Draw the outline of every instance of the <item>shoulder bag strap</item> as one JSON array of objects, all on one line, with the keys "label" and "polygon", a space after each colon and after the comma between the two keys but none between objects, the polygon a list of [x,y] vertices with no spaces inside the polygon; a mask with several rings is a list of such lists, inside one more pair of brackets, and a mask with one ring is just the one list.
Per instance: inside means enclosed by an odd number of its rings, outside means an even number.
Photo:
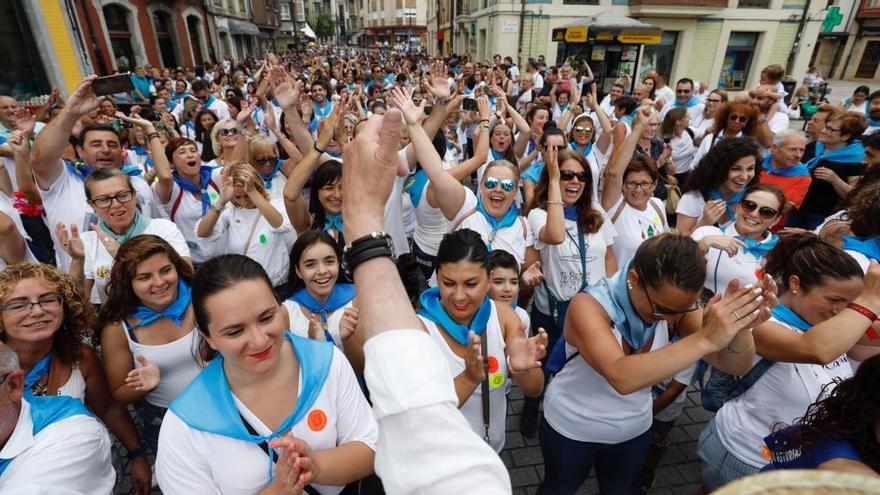
[{"label": "shoulder bag strap", "polygon": [[258,210],[257,215],[255,219],[252,224],[251,229],[247,238],[242,255],[247,256],[249,249],[251,240],[252,240],[259,222],[262,217],[262,213]]},{"label": "shoulder bag strap", "polygon": [[174,222],[176,214],[182,200],[183,195],[185,191],[180,187],[179,192],[172,206],[170,214],[170,218],[172,222]]},{"label": "shoulder bag strap", "polygon": [[663,212],[659,206],[650,199],[654,199],[649,197],[648,202],[659,216],[661,220],[662,225],[668,229],[668,226],[665,212]]},{"label": "shoulder bag strap", "polygon": [[483,381],[481,383],[482,412],[484,427],[484,440],[488,443],[490,443],[489,431],[490,427],[489,379],[488,372],[487,342],[489,332],[488,327],[484,332],[481,338],[481,352],[483,359],[484,374],[485,374]]},{"label": "shoulder bag strap", "polygon": [[473,215],[473,214],[477,212],[477,208],[473,208],[466,213],[451,227],[450,232],[457,230],[460,225],[469,217]]},{"label": "shoulder bag strap", "polygon": [[626,204],[626,202],[625,198],[622,198],[620,206],[617,208],[611,218],[612,225],[614,222],[615,224]]}]

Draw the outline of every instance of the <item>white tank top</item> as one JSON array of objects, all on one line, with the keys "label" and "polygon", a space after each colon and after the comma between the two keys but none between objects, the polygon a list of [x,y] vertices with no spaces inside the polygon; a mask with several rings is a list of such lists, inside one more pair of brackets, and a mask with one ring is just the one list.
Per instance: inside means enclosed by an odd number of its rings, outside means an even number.
[{"label": "white tank top", "polygon": [[[546,391],[544,401],[544,417],[555,431],[572,440],[608,444],[618,444],[639,436],[650,428],[652,423],[652,395],[650,386],[627,395],[622,395],[613,388],[604,377],[592,368],[582,356],[578,355],[570,360],[550,383]],[[665,321],[660,321],[655,330],[651,351],[661,348],[669,343],[668,327]],[[578,349],[566,343],[566,356],[570,358]],[[623,337],[616,328],[612,328],[613,335],[620,346]]]},{"label": "white tank top", "polygon": [[[491,311],[484,337],[488,338],[487,343],[489,394],[490,423],[489,434],[490,445],[499,453],[504,448],[507,405],[505,383],[508,379],[505,350],[506,346],[495,302],[491,302]],[[485,434],[483,418],[482,386],[477,386],[474,392],[459,409],[475,433],[482,439]],[[465,371],[465,361],[454,353],[444,338],[442,332],[435,323],[419,315],[432,337],[446,356],[453,378]]]},{"label": "white tank top", "polygon": [[[827,365],[776,362],[748,390],[738,397],[725,403],[716,415],[715,421],[721,443],[736,457],[749,465],[760,468],[770,462],[763,454],[765,444],[763,438],[770,434],[773,425],[780,421],[790,425],[804,415],[809,405],[819,399],[822,387],[832,383],[837,379],[845,379],[852,376],[852,370],[845,354]],[[771,320],[795,332],[803,333],[771,317]],[[830,393],[835,386],[831,384],[825,393]],[[756,355],[755,363],[762,358]]]},{"label": "white tank top", "polygon": [[[304,313],[301,307],[297,302],[290,300],[286,300],[282,303],[288,312],[290,323],[290,331],[295,334],[305,338],[309,338],[308,333],[310,320]],[[346,308],[352,307],[353,300],[342,307],[328,314],[327,319],[327,329],[333,339],[334,344],[344,353],[344,347],[339,328],[342,317]]]},{"label": "white tank top", "polygon": [[77,398],[84,401],[85,399],[86,384],[79,367],[79,363],[74,363],[68,381],[63,386],[58,388],[57,393],[58,396],[67,396]]},{"label": "white tank top", "polygon": [[[161,345],[145,345],[135,341],[131,337],[130,328],[124,320],[122,323],[130,351],[133,355],[142,355],[159,368],[161,376],[158,386],[145,397],[146,402],[159,407],[166,408],[190,383],[202,370],[197,359],[198,354],[198,344],[197,329],[193,328],[188,334],[172,342]],[[139,361],[135,359],[133,363],[136,369],[142,367]]]}]

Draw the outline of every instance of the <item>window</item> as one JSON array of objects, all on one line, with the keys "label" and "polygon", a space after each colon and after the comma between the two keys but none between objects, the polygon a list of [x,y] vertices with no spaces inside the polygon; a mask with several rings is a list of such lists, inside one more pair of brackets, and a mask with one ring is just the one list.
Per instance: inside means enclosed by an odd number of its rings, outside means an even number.
[{"label": "window", "polygon": [[650,69],[655,69],[669,81],[673,64],[675,52],[677,44],[677,32],[673,32],[663,31],[660,43],[655,45],[645,45],[640,67],[638,82],[644,81],[645,73]]},{"label": "window", "polygon": [[758,39],[758,33],[735,32],[731,32],[721,71],[718,87],[729,90],[743,90],[745,87]]},{"label": "window", "polygon": [[280,17],[282,21],[290,21],[291,19],[290,6],[291,5],[286,3],[280,5]]},{"label": "window", "polygon": [[[563,0],[563,5],[599,5],[599,0]],[[531,3],[537,3],[536,1]]]},{"label": "window", "polygon": [[122,7],[118,5],[111,4],[103,8],[104,18],[111,44],[111,48],[116,64],[118,70],[122,72],[132,70],[135,64],[135,60],[131,43],[131,35],[127,19],[128,11]]},{"label": "window", "polygon": [[23,10],[19,2],[5,2],[0,7],[0,60],[4,60],[4,66],[0,74],[0,94],[11,96],[18,99],[24,99],[39,95],[48,94],[50,90],[50,86],[41,62],[41,57],[34,40],[35,36],[42,33],[33,33],[28,24]]},{"label": "window", "polygon": [[765,9],[770,8],[770,0],[739,0],[738,4],[739,8],[763,8]]}]

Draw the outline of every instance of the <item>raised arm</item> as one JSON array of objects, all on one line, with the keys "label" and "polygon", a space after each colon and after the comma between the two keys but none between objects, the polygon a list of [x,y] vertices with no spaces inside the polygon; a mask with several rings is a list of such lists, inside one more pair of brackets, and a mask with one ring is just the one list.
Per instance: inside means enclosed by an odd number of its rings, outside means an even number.
[{"label": "raised arm", "polygon": [[17,131],[8,139],[7,143],[13,153],[13,158],[15,165],[15,173],[18,186],[29,203],[36,205],[42,202],[41,198],[35,184],[30,160],[31,146],[29,138],[23,132]]},{"label": "raised arm", "polygon": [[603,154],[607,153],[613,137],[613,127],[609,118],[600,107],[596,91],[596,86],[591,84],[590,91],[583,96],[584,109],[590,108],[599,120],[599,124],[602,128],[602,132],[595,144]]},{"label": "raised arm", "polygon": [[625,170],[632,158],[641,135],[647,128],[647,123],[650,117],[651,109],[649,105],[644,105],[639,108],[636,120],[632,131],[614,151],[603,173],[604,181],[601,204],[607,212],[615,205],[622,195],[622,183]]},{"label": "raised arm", "polygon": [[69,138],[78,120],[85,115],[97,108],[99,101],[92,88],[92,83],[97,76],[92,75],[85,78],[72,93],[61,112],[40,132],[36,139],[32,154],[32,164],[34,176],[39,186],[46,190],[64,170],[64,166],[61,160],[62,155],[69,142]]},{"label": "raised arm", "polygon": [[171,166],[166,156],[164,148],[157,132],[152,122],[142,118],[138,115],[134,114],[127,116],[121,112],[117,112],[116,117],[137,126],[142,129],[148,140],[150,153],[156,173],[157,180],[155,188],[157,196],[162,204],[166,204],[170,201],[174,185]]},{"label": "raised arm", "polygon": [[291,82],[291,79],[282,66],[276,66],[271,69],[270,73],[274,89],[274,96],[283,110],[286,121],[288,124],[295,143],[301,153],[313,147],[314,141],[308,129],[305,125],[301,117],[298,109],[299,101],[302,91],[302,83],[298,81]]},{"label": "raised arm", "polygon": [[554,146],[550,146],[547,151],[545,163],[548,173],[548,184],[546,210],[547,216],[546,223],[540,230],[538,234],[540,241],[545,244],[558,245],[565,241],[566,237],[565,231],[564,204],[562,200],[560,181],[560,172],[558,160],[558,149]]}]

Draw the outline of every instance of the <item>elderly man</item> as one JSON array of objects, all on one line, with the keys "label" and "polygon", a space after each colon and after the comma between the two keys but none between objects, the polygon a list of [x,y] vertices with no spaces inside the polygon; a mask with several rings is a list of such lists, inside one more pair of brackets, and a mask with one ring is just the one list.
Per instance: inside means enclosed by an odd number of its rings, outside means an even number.
[{"label": "elderly man", "polygon": [[115,484],[115,473],[111,465],[109,437],[106,430],[88,411],[80,400],[65,396],[55,396],[24,398],[24,373],[20,368],[16,353],[0,342],[0,493],[69,494],[110,494]]},{"label": "elderly man", "polygon": [[694,94],[694,81],[688,78],[682,78],[677,82],[674,99],[665,103],[660,113],[661,121],[672,108],[684,107],[693,122],[703,113],[704,106]]},{"label": "elderly man", "polygon": [[785,217],[788,213],[800,207],[809,189],[812,179],[809,171],[805,165],[801,162],[807,141],[800,133],[794,130],[786,129],[775,135],[769,153],[765,155],[762,174],[760,178],[761,183],[773,184],[779,187],[785,195],[787,202],[783,211],[783,216],[777,226],[780,227],[784,225]]}]

